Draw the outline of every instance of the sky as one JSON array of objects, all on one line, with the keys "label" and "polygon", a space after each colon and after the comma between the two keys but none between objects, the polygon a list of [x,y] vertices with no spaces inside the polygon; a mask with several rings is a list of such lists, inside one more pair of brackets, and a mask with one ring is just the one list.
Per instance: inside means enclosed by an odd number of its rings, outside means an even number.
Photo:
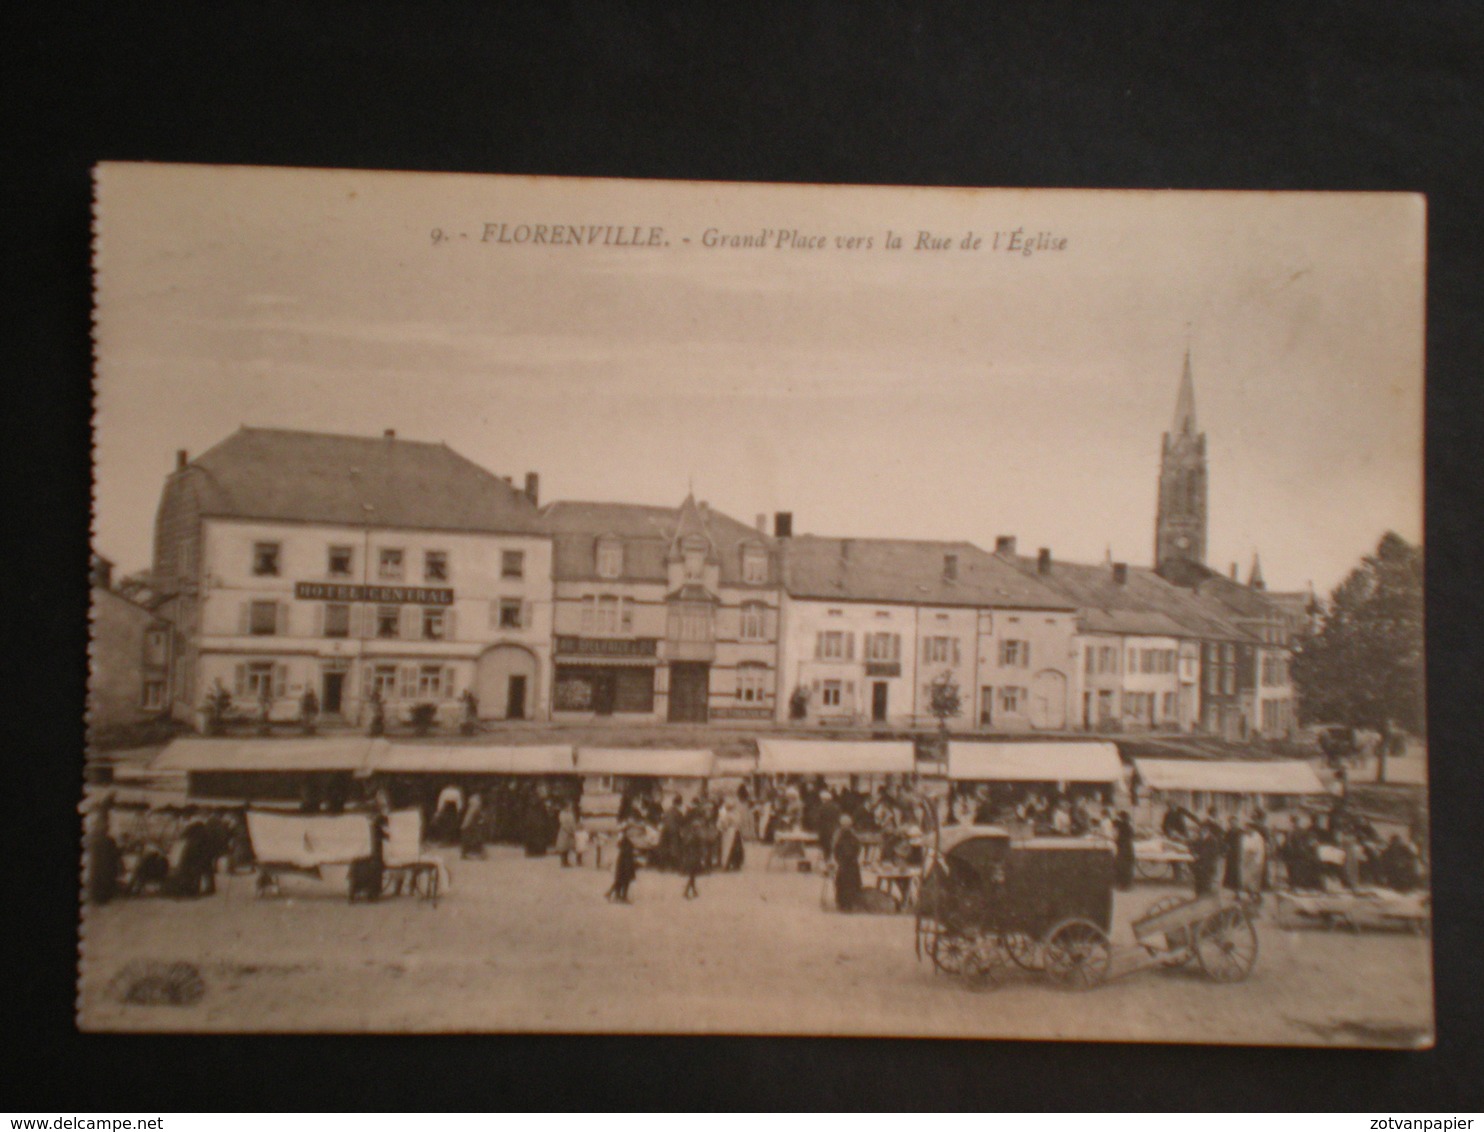
[{"label": "sky", "polygon": [[[1001,533],[1067,560],[1151,562],[1160,449],[1188,349],[1209,463],[1209,564],[1221,570],[1259,554],[1269,588],[1330,590],[1388,530],[1421,541],[1424,203],[1408,194],[1122,192],[820,187],[113,164],[98,170],[95,209],[95,546],[125,573],[148,567],[155,507],[178,448],[197,456],[244,424],[440,441],[500,475],[541,474],[541,497],[677,505],[688,491],[740,519],[792,510],[796,533],[969,540],[990,547]],[[764,239],[762,247],[709,246],[708,233]],[[1024,255],[1017,245],[1042,232],[1041,249]]]}]

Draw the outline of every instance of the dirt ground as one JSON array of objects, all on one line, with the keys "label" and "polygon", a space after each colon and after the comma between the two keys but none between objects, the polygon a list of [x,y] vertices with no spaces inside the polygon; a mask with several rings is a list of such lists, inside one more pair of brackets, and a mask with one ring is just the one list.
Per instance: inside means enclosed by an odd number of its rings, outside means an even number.
[{"label": "dirt ground", "polygon": [[[87,1030],[277,1031],[589,1031],[948,1036],[1276,1044],[1427,1046],[1432,1036],[1431,943],[1413,934],[1286,931],[1261,920],[1258,966],[1245,984],[1219,985],[1187,971],[1137,971],[1084,994],[1062,991],[1022,974],[991,991],[975,992],[915,958],[913,919],[904,915],[842,915],[822,909],[820,876],[765,869],[765,851],[754,847],[744,872],[702,877],[700,900],[682,900],[683,877],[641,872],[629,906],[605,903],[608,869],[561,868],[556,858],[530,859],[501,846],[480,862],[446,856],[454,882],[437,907],[406,897],[350,906],[342,886],[287,880],[283,897],[257,899],[251,875],[225,878],[217,896],[192,902],[146,897],[87,910],[78,1023]],[[124,966],[138,960],[190,962],[200,969],[206,993],[192,1006],[125,1005],[110,985]],[[1134,946],[1129,921],[1171,888],[1145,885],[1117,899],[1113,937],[1122,954]]]}]

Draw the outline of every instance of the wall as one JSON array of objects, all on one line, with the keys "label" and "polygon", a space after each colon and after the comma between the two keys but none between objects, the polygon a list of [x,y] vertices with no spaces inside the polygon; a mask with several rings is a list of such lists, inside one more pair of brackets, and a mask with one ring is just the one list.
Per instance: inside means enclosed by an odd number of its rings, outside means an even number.
[{"label": "wall", "polygon": [[[1075,613],[1060,611],[1017,610],[987,610],[979,612],[978,670],[975,678],[974,719],[977,726],[984,726],[986,699],[990,700],[989,728],[996,731],[1058,730],[1079,726],[1082,682]],[[1022,641],[1028,648],[1028,659],[1012,664],[1002,663],[1004,641]],[[1006,709],[1006,688],[1025,689],[1017,694],[1018,710]]]}]

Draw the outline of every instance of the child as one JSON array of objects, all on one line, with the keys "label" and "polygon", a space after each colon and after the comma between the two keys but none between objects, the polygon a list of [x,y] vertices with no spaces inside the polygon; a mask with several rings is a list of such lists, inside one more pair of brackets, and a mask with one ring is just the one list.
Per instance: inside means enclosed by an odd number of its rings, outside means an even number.
[{"label": "child", "polygon": [[615,901],[625,903],[629,902],[628,889],[637,874],[635,845],[631,838],[629,828],[624,826],[619,842],[613,882],[605,897],[611,902]]}]

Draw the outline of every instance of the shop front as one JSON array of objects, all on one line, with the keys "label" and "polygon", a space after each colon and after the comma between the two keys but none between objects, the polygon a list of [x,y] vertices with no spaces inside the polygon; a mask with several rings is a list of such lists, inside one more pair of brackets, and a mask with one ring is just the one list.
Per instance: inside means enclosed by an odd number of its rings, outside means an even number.
[{"label": "shop front", "polygon": [[557,645],[553,708],[560,713],[600,716],[625,715],[653,715],[655,708],[657,653],[657,639],[617,639],[558,637]]}]

